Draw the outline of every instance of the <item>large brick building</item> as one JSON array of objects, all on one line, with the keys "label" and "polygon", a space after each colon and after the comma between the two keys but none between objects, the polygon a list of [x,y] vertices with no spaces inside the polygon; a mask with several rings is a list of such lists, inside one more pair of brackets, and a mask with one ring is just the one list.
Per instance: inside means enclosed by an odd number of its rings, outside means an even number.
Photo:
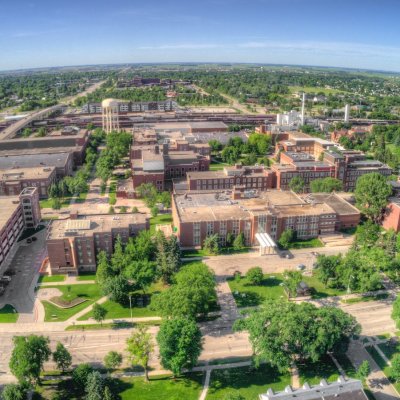
[{"label": "large brick building", "polygon": [[172,210],[174,225],[182,247],[201,247],[205,238],[213,234],[218,234],[222,245],[226,243],[226,234],[231,233],[235,236],[243,232],[247,245],[257,245],[257,233],[266,233],[274,240],[278,240],[282,232],[287,229],[293,229],[299,238],[310,238],[332,233],[339,229],[357,226],[361,217],[359,211],[336,194],[324,194],[312,195],[302,198],[292,192],[275,190],[264,192],[250,192],[233,190],[220,193],[212,192],[193,192],[173,195]]},{"label": "large brick building", "polygon": [[51,272],[53,274],[76,274],[80,271],[96,271],[96,257],[99,252],[103,250],[110,256],[113,251],[113,246],[117,237],[121,237],[122,241],[126,243],[129,237],[136,235],[140,231],[149,228],[149,222],[147,216],[140,214],[120,214],[116,215],[91,215],[79,216],[75,215],[70,218],[62,220],[54,220],[49,227],[47,239],[47,248]]},{"label": "large brick building", "polygon": [[[177,109],[177,102],[170,100],[163,101],[143,102],[128,102],[118,101],[118,113],[124,114],[125,113],[129,113],[144,112],[155,111],[164,112],[173,111]],[[82,106],[81,112],[85,114],[96,114],[102,113],[102,108],[101,103],[87,103]]]},{"label": "large brick building", "polygon": [[0,197],[0,272],[3,272],[4,267],[11,254],[20,235],[25,228],[36,228],[38,225],[41,218],[39,203],[39,197],[37,188],[32,188],[28,187],[23,189],[19,196],[14,196]]}]

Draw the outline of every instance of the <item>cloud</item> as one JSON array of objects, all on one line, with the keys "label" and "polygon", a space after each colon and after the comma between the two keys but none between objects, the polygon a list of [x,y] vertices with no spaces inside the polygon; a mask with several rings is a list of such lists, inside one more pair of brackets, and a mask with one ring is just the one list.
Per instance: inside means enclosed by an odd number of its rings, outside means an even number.
[{"label": "cloud", "polygon": [[183,43],[181,44],[169,44],[150,46],[141,46],[136,49],[143,50],[177,50],[181,49],[188,50],[211,49],[223,48],[228,46],[226,46],[218,44],[211,44],[213,43],[207,44],[208,43],[202,44],[197,44]]}]

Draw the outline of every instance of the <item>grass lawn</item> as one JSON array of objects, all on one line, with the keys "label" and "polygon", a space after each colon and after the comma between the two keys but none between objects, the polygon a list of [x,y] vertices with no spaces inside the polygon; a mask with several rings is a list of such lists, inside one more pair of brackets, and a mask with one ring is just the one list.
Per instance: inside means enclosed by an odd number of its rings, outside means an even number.
[{"label": "grass lawn", "polygon": [[296,249],[309,248],[313,248],[324,247],[324,245],[319,238],[313,238],[311,239],[303,240],[299,240],[299,239],[294,241],[289,244],[289,249]]},{"label": "grass lawn", "polygon": [[[183,250],[182,253],[182,257],[184,258],[199,257],[203,257],[212,256],[215,254],[210,254],[207,250],[203,249],[193,249],[189,250]],[[227,248],[224,248],[220,249],[219,255],[232,254],[238,254],[245,253],[249,252],[252,248],[250,247],[246,247],[242,249],[238,250],[231,248],[225,247]]]},{"label": "grass lawn", "polygon": [[116,196],[117,182],[116,180],[112,180],[109,186],[109,203],[110,205],[114,205],[116,202]]},{"label": "grass lawn", "polygon": [[[157,282],[151,286],[147,291],[146,304],[142,307],[136,306],[135,296],[132,296],[132,317],[149,317],[158,316],[156,312],[149,309],[148,304],[150,303],[152,295],[161,291],[165,289],[165,288],[161,282]],[[106,309],[107,313],[104,319],[130,318],[131,315],[130,310],[129,303],[125,305],[121,305],[118,303],[108,300],[101,305]],[[84,321],[92,317],[92,312],[87,313],[78,319]],[[137,297],[138,296],[143,294],[140,292],[136,292]]]},{"label": "grass lawn", "polygon": [[2,308],[0,310],[0,323],[14,323],[16,322],[18,318],[18,314],[14,308],[14,307],[8,304],[7,304]]},{"label": "grass lawn", "polygon": [[223,170],[225,166],[226,167],[230,165],[226,163],[220,163],[212,162],[211,164],[210,162],[209,169],[211,171],[216,171]]},{"label": "grass lawn", "polygon": [[333,288],[325,288],[325,287],[322,282],[319,281],[316,276],[307,276],[303,275],[303,279],[307,284],[310,288],[314,288],[314,292],[312,296],[314,298],[320,298],[332,296],[339,296],[344,295],[348,292],[346,290]]},{"label": "grass lawn", "polygon": [[97,274],[88,272],[86,273],[80,273],[76,278],[77,281],[94,281],[96,279],[96,275]]},{"label": "grass lawn", "polygon": [[[52,199],[48,198],[48,199],[39,200],[40,208],[52,208]],[[71,197],[66,197],[62,199],[60,199],[61,208],[68,207],[70,203],[71,199]]]},{"label": "grass lawn", "polygon": [[39,278],[38,283],[48,283],[61,282],[65,281],[66,277],[66,275],[55,275],[51,276],[45,275],[41,275]]},{"label": "grass lawn", "polygon": [[150,220],[150,231],[151,233],[155,233],[156,227],[156,225],[161,224],[161,225],[172,224],[172,214],[160,214],[155,217],[151,217]]},{"label": "grass lawn", "polygon": [[297,366],[299,371],[300,379],[300,384],[302,385],[307,381],[310,385],[314,385],[319,384],[321,379],[325,379],[329,382],[336,381],[339,376],[339,372],[336,367],[329,355],[325,355],[319,361],[315,363],[307,362],[306,364],[302,364],[298,363]]},{"label": "grass lawn", "polygon": [[375,295],[362,296],[360,297],[341,300],[342,303],[348,304],[352,304],[361,302],[365,302],[382,300],[387,299],[389,295],[386,293],[383,293]]},{"label": "grass lawn", "polygon": [[45,309],[45,322],[54,321],[64,321],[66,320],[87,307],[102,296],[102,294],[99,286],[95,284],[73,284],[75,285],[45,286],[40,289],[53,288],[59,289],[62,292],[61,299],[65,301],[71,301],[78,298],[86,299],[86,301],[70,308],[62,308],[46,301],[42,302]]},{"label": "grass lawn", "polygon": [[75,202],[76,203],[84,203],[86,199],[88,192],[85,192],[81,193],[76,197]]},{"label": "grass lawn", "polygon": [[277,371],[266,364],[262,364],[257,370],[252,367],[246,367],[217,370],[213,370],[211,374],[210,387],[206,400],[224,400],[229,394],[238,393],[247,400],[257,400],[259,395],[266,392],[270,387],[275,391],[280,391],[290,384],[290,377],[289,373],[281,374]]},{"label": "grass lawn", "polygon": [[242,307],[257,306],[267,299],[278,299],[282,297],[286,298],[286,296],[283,287],[279,285],[283,282],[283,278],[281,274],[268,274],[264,275],[264,279],[261,285],[250,285],[246,277],[241,277],[239,281],[234,278],[230,278],[227,280],[238,307]]},{"label": "grass lawn", "polygon": [[[91,324],[87,324],[71,325],[66,328],[65,327],[65,331],[77,331],[98,330],[106,330],[111,329],[115,330],[122,329],[129,329],[133,328],[139,324],[130,322],[122,321],[124,322],[106,323],[101,324],[97,323]],[[161,324],[161,320],[157,320],[153,321],[147,321],[141,322],[140,325],[153,326],[157,326]]]}]

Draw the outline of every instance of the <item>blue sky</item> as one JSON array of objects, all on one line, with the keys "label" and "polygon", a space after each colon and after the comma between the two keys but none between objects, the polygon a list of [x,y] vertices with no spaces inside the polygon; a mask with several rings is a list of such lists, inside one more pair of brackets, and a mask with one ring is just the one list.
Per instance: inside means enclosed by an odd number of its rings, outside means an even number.
[{"label": "blue sky", "polygon": [[142,62],[246,62],[332,66],[400,71],[400,30],[399,26],[400,0],[198,0],[154,0],[150,1],[142,0],[67,0],[0,0],[0,70],[37,67],[69,65]]}]

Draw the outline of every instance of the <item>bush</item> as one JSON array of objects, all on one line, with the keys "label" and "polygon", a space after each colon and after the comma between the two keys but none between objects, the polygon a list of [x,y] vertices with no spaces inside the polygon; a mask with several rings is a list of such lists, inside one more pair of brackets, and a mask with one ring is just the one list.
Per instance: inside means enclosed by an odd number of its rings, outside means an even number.
[{"label": "bush", "polygon": [[250,283],[253,285],[259,285],[262,283],[263,279],[263,273],[261,268],[259,267],[255,267],[250,269],[249,269],[246,274],[246,277],[249,283]]},{"label": "bush", "polygon": [[79,390],[83,392],[84,391],[87,384],[87,381],[89,374],[93,373],[93,369],[89,364],[85,363],[77,366],[74,370],[72,374],[72,379],[78,390]]},{"label": "bush", "polygon": [[242,250],[245,246],[245,238],[243,232],[242,232],[234,239],[233,244],[233,248],[236,250]]},{"label": "bush", "polygon": [[278,244],[284,249],[288,249],[290,244],[294,237],[294,235],[293,230],[289,229],[285,229],[287,230],[283,231],[278,241]]}]

